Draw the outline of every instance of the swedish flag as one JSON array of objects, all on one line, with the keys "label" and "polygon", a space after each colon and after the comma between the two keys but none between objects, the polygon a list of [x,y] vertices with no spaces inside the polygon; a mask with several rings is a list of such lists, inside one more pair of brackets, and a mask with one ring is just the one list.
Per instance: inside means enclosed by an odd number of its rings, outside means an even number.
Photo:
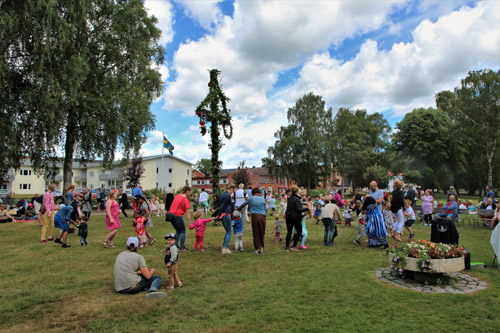
[{"label": "swedish flag", "polygon": [[172,145],[166,137],[167,136],[163,135],[163,142],[164,148],[168,150],[171,155],[173,155],[174,146]]}]

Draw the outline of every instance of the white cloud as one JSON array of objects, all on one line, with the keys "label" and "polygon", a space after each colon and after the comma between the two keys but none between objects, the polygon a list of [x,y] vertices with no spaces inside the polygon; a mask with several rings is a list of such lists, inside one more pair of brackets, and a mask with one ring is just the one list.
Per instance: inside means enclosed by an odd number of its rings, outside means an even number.
[{"label": "white cloud", "polygon": [[149,15],[155,16],[158,20],[157,26],[162,32],[160,40],[160,44],[164,46],[168,43],[172,42],[174,34],[173,27],[172,28],[174,21],[173,16],[172,5],[170,2],[161,0],[144,0],[144,6],[147,10]]},{"label": "white cloud", "polygon": [[363,43],[359,53],[351,61],[343,62],[331,57],[326,53],[317,54],[303,66],[296,85],[284,91],[279,95],[297,98],[310,91],[325,97],[327,104],[332,105],[335,109],[341,106],[356,108],[366,108],[371,111],[393,109],[395,113],[401,115],[417,107],[434,105],[434,95],[439,91],[456,87],[469,70],[499,66],[500,52],[498,45],[500,38],[500,6],[498,2],[487,1],[479,3],[475,8],[465,7],[442,17],[435,23],[426,20],[420,23],[413,32],[413,41],[408,43],[396,43],[389,51],[379,50],[376,41],[369,40]]},{"label": "white cloud", "polygon": [[200,24],[200,26],[207,30],[211,31],[215,29],[222,21],[223,15],[218,5],[223,0],[205,0],[201,1],[185,0],[174,0],[178,3],[182,5],[187,16],[191,17],[194,20]]}]

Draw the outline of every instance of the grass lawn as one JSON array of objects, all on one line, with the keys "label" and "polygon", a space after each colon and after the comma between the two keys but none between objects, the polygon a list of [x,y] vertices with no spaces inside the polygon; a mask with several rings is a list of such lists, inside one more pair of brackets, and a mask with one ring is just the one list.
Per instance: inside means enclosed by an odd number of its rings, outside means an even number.
[{"label": "grass lawn", "polygon": [[[244,238],[245,252],[222,256],[220,250],[224,234],[223,227],[208,226],[205,236],[205,253],[188,252],[180,254],[179,275],[185,287],[168,292],[168,300],[148,300],[143,292],[134,296],[113,293],[113,266],[117,254],[124,250],[126,237],[134,234],[130,219],[122,219],[122,226],[115,240],[117,249],[104,249],[101,243],[106,233],[103,215],[92,217],[89,226],[89,245],[81,249],[77,235],[70,235],[68,243],[74,246],[66,250],[52,243],[40,244],[40,229],[36,222],[0,224],[0,330],[20,332],[33,331],[147,331],[262,332],[267,331],[316,332],[370,332],[393,331],[498,332],[500,328],[500,270],[491,267],[493,252],[489,243],[490,233],[486,228],[459,227],[461,245],[465,245],[472,253],[472,261],[486,262],[489,268],[474,268],[468,273],[488,283],[488,289],[469,295],[419,293],[379,282],[374,276],[376,269],[387,266],[385,250],[366,248],[366,237],[362,247],[353,244],[357,229],[340,227],[335,247],[323,247],[323,226],[308,222],[308,251],[284,252],[284,243],[276,243],[268,232],[272,230],[272,220],[268,218],[265,254],[253,256],[250,224],[246,224]],[[163,236],[174,229],[160,217],[155,217],[151,232],[158,240],[154,245],[140,250],[150,268],[155,268],[166,281],[167,271],[163,263],[165,243]],[[415,226],[416,239],[430,239],[430,227]],[[194,231],[188,230],[186,245],[191,249],[194,243]]]}]

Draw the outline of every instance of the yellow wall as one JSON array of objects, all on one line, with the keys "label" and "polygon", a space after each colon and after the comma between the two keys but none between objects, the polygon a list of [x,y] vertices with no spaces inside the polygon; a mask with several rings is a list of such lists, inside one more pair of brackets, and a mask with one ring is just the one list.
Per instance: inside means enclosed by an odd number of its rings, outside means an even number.
[{"label": "yellow wall", "polygon": [[186,186],[186,179],[188,183],[188,186],[191,186],[192,180],[192,176],[191,174],[192,170],[191,165],[188,164],[178,160],[173,159],[173,175],[174,173],[173,182],[173,188],[176,189]]},{"label": "yellow wall", "polygon": [[[19,170],[15,172],[15,178],[12,182],[12,186],[11,191],[16,194],[33,194],[37,193],[42,194],[45,192],[45,188],[46,186],[43,177],[36,176],[33,170],[30,166],[24,166]],[[30,188],[26,189],[21,189],[20,185],[28,183]],[[21,175],[20,173],[26,171],[24,170],[31,171],[31,175]]]}]

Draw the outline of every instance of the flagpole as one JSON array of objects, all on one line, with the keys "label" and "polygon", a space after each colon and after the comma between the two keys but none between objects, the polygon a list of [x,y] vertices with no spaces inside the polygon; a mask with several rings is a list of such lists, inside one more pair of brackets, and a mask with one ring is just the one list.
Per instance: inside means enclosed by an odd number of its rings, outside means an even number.
[{"label": "flagpole", "polygon": [[163,176],[164,172],[164,165],[163,161],[164,149],[164,139],[165,137],[163,131],[162,133],[162,149],[161,166],[161,172],[160,177],[162,186],[162,190],[164,190]]}]

